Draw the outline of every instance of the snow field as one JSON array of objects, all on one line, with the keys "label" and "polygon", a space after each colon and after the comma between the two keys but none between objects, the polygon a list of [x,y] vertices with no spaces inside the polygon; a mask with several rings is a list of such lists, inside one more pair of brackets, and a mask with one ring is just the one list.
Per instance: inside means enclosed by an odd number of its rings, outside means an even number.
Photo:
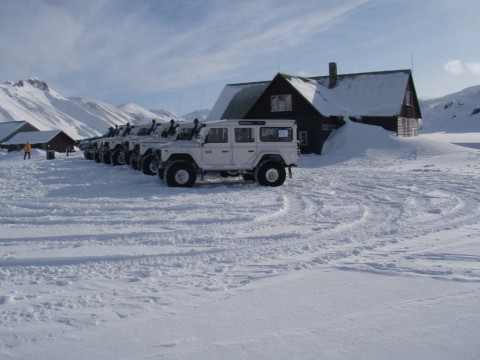
[{"label": "snow field", "polygon": [[[385,147],[346,149],[340,154],[331,151],[324,156],[302,155],[292,178],[279,188],[265,188],[236,179],[209,178],[190,189],[169,188],[156,177],[149,177],[125,167],[115,167],[85,160],[80,153],[48,161],[40,151],[29,162],[8,154],[0,157],[0,232],[0,354],[3,359],[63,358],[144,358],[159,356],[174,359],[200,358],[237,359],[244,356],[262,358],[327,358],[384,358],[392,348],[398,352],[390,358],[468,358],[480,349],[470,339],[480,331],[480,244],[480,193],[479,188],[480,152],[421,139],[384,139]],[[53,348],[52,352],[40,356],[35,350]],[[449,340],[452,327],[458,332]],[[134,339],[137,332],[145,343]],[[229,316],[235,321],[226,323]]]}]

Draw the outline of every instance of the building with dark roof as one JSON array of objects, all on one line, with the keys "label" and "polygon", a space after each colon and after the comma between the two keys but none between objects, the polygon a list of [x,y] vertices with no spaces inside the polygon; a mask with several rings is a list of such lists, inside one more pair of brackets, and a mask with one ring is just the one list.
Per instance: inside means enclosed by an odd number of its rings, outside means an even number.
[{"label": "building with dark roof", "polygon": [[279,73],[270,81],[226,85],[208,116],[207,121],[218,119],[293,119],[297,121],[301,149],[302,153],[313,153],[320,154],[324,143],[332,131],[343,125],[345,117],[363,123],[380,126],[401,136],[417,136],[421,114],[411,70],[399,70],[338,75],[335,63],[330,63],[329,76],[303,77]]}]

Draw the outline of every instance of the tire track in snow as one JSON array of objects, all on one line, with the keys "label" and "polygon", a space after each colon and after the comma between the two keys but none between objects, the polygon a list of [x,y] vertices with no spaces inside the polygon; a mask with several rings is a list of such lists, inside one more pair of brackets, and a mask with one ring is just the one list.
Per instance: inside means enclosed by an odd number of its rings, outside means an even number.
[{"label": "tire track in snow", "polygon": [[[152,288],[159,286],[164,289],[180,287],[211,290],[242,286],[257,278],[314,266],[338,267],[356,271],[368,271],[438,277],[449,280],[462,278],[478,279],[479,273],[464,274],[460,264],[440,272],[434,261],[452,260],[452,256],[430,252],[427,243],[424,254],[412,254],[408,249],[415,248],[418,237],[478,222],[480,196],[475,186],[466,186],[455,174],[430,172],[367,170],[360,166],[348,167],[298,169],[298,174],[281,188],[262,188],[233,181],[219,184],[208,182],[192,189],[176,190],[166,188],[148,176],[143,184],[151,194],[136,188],[126,195],[124,190],[110,189],[111,176],[124,176],[115,187],[131,186],[144,177],[121,168],[105,167],[105,179],[96,179],[96,184],[72,184],[78,196],[70,195],[72,179],[62,172],[72,171],[69,165],[62,170],[61,162],[55,169],[60,177],[53,177],[46,169],[43,178],[18,180],[18,167],[1,168],[2,178],[14,178],[3,191],[2,198],[13,196],[0,211],[2,228],[10,232],[11,237],[0,237],[0,245],[10,250],[0,262],[0,283],[20,289],[30,283],[48,298],[62,298],[55,312],[74,305],[75,299],[69,299],[69,287],[80,287],[92,279],[97,285],[76,306],[105,306],[115,304],[117,295],[105,285],[113,280],[131,284],[123,290],[139,296],[127,306],[148,298]],[[13,296],[13,309],[0,313],[0,323],[14,322],[22,307],[21,302],[39,295],[18,293]],[[55,309],[52,301],[36,304],[30,315],[39,319]],[[42,233],[33,238],[15,237],[14,231],[18,229],[39,229]],[[38,256],[30,260],[14,253],[28,247],[38,250]],[[106,191],[101,197],[88,194],[87,186],[102,187]],[[42,188],[32,193],[24,192],[28,183]],[[457,257],[455,261],[461,264],[472,259]],[[109,255],[98,255],[97,251],[106,249]],[[81,171],[97,164],[87,162]],[[103,231],[93,236],[90,229]]]}]

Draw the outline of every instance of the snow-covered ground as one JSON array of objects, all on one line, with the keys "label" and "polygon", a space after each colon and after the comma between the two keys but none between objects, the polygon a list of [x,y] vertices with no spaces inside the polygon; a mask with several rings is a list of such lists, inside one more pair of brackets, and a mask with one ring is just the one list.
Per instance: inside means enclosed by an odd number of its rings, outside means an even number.
[{"label": "snow-covered ground", "polygon": [[58,153],[55,160],[46,160],[45,154],[37,150],[28,162],[21,153],[0,155],[0,359],[11,359],[423,359],[480,359],[480,151],[425,138],[398,139],[381,128],[350,123],[336,132],[326,146],[324,156],[302,155],[292,178],[279,188],[265,188],[236,179],[207,179],[190,189],[167,188],[157,177],[149,177],[125,167],[115,167],[85,160],[80,152],[68,157]]}]

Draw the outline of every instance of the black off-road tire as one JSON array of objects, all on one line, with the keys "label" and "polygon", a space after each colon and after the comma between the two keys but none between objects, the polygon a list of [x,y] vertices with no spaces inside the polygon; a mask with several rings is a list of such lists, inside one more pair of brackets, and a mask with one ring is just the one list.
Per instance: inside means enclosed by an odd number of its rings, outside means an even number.
[{"label": "black off-road tire", "polygon": [[281,164],[275,161],[265,161],[259,165],[255,172],[255,178],[258,183],[263,186],[277,187],[284,183],[286,178],[286,174],[285,167]]},{"label": "black off-road tire", "polygon": [[96,163],[100,163],[101,161],[100,157],[100,153],[97,151],[95,151],[94,155],[94,159]]},{"label": "black off-road tire", "polygon": [[132,150],[125,152],[125,163],[126,165],[130,165],[131,163],[131,159],[133,152]]},{"label": "black off-road tire", "polygon": [[109,152],[106,152],[104,151],[101,157],[101,162],[105,164],[109,164],[111,163],[110,158]]},{"label": "black off-road tire", "polygon": [[139,170],[139,163],[138,159],[139,159],[138,155],[133,155],[133,153],[130,159],[130,166],[135,170]]},{"label": "black off-road tire", "polygon": [[157,174],[160,179],[161,180],[163,180],[161,181],[165,180],[165,170],[164,168],[160,168],[159,167],[158,172]]},{"label": "black off-road tire", "polygon": [[191,187],[195,184],[196,178],[196,172],[194,167],[191,163],[184,161],[175,161],[168,165],[165,171],[165,179],[169,187]]},{"label": "black off-road tire", "polygon": [[141,167],[143,174],[148,175],[155,175],[157,174],[158,164],[157,160],[153,154],[149,154],[143,158],[141,165]]},{"label": "black off-road tire", "polygon": [[117,149],[113,151],[110,157],[110,163],[115,166],[118,165],[124,165],[124,155],[122,154],[122,150],[118,149]]}]

